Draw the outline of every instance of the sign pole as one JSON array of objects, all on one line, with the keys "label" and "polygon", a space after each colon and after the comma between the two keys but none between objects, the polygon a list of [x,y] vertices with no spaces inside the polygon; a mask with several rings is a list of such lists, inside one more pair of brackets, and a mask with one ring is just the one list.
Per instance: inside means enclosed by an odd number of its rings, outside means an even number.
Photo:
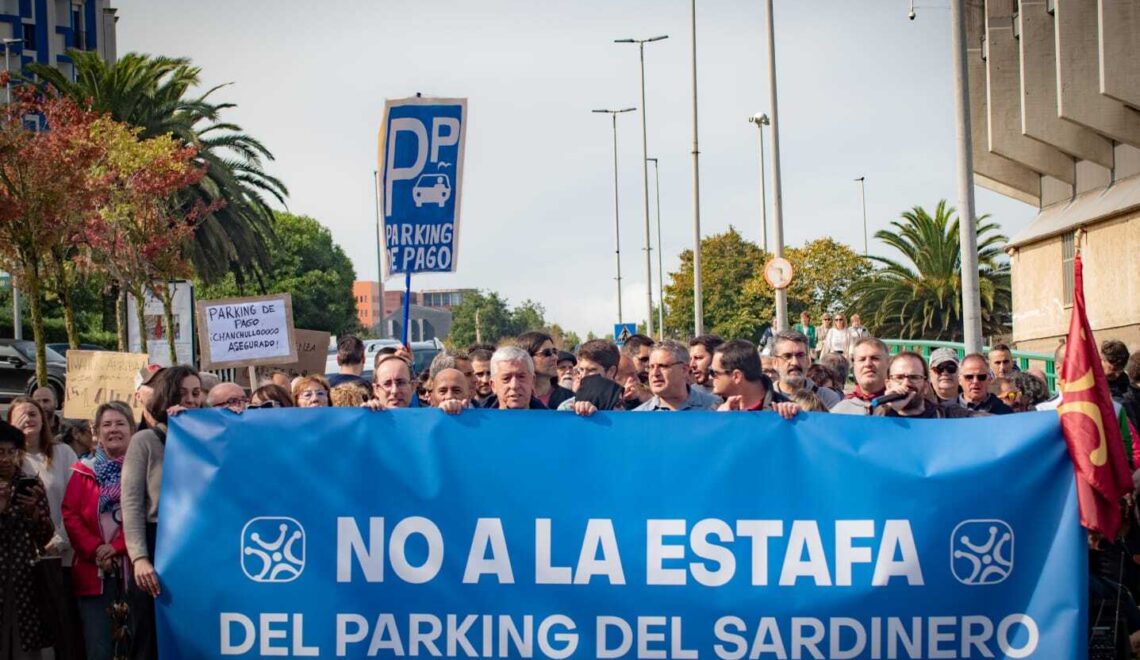
[{"label": "sign pole", "polygon": [[258,388],[257,375],[257,367],[253,365],[248,366],[248,374],[250,385],[250,391],[251,393]]},{"label": "sign pole", "polygon": [[403,315],[402,341],[405,346],[410,346],[409,341],[410,334],[409,329],[410,302],[411,284],[411,270],[406,273]]},{"label": "sign pole", "polygon": [[380,319],[378,333],[380,339],[386,338],[387,334],[385,321],[384,294],[384,270],[382,253],[384,244],[381,224],[380,205],[380,196],[379,173],[374,169],[373,174],[375,208],[376,222],[377,244],[378,290],[380,305]]}]

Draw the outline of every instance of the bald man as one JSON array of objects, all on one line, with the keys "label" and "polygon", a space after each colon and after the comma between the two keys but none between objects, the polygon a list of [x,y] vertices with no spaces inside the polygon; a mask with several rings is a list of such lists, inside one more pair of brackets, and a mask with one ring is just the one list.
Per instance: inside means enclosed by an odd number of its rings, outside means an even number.
[{"label": "bald man", "polygon": [[241,386],[231,382],[222,382],[212,388],[207,395],[207,405],[212,408],[225,408],[239,414],[243,412],[249,404],[249,399]]},{"label": "bald man", "polygon": [[443,368],[432,380],[429,392],[429,400],[432,407],[438,408],[450,414],[457,414],[468,405],[469,393],[469,381],[463,372],[455,368]]}]

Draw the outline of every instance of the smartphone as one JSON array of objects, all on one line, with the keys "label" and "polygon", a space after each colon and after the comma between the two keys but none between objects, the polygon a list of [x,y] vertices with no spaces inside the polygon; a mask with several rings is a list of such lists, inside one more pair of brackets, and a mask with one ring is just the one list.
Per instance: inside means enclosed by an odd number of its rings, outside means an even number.
[{"label": "smartphone", "polygon": [[15,484],[14,495],[30,495],[35,486],[39,483],[39,478],[32,476],[22,476],[17,479]]}]

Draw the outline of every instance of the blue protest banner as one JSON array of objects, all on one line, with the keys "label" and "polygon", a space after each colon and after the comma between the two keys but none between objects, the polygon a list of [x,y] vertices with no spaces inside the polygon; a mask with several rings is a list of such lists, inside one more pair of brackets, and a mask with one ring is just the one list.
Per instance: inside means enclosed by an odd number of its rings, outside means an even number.
[{"label": "blue protest banner", "polygon": [[1087,541],[1078,524],[1073,474],[1055,414],[1042,413],[963,420],[904,420],[813,414],[787,422],[770,413],[597,414],[588,419],[549,411],[467,411],[452,417],[435,410],[281,409],[248,411],[240,416],[221,410],[195,411],[173,418],[166,453],[156,562],[163,588],[158,607],[161,658],[454,656],[465,657],[743,658],[1084,657]]},{"label": "blue protest banner", "polygon": [[379,168],[383,205],[383,230],[386,253],[386,277],[398,273],[437,272],[455,272],[457,260],[460,203],[466,127],[466,99],[415,98],[386,101],[379,142]]}]

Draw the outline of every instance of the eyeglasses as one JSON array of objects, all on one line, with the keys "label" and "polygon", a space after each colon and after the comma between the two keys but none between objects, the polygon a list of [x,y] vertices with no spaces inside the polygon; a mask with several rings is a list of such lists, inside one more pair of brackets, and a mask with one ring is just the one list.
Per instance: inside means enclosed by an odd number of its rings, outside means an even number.
[{"label": "eyeglasses", "polygon": [[845,317],[841,316],[838,316],[833,318],[836,321],[845,321]]},{"label": "eyeglasses", "polygon": [[553,357],[558,354],[558,350],[554,348],[545,348],[531,355],[534,357],[538,357],[540,356],[546,358]]},{"label": "eyeglasses", "polygon": [[278,401],[270,399],[271,400],[266,400],[256,404],[251,404],[247,407],[250,409],[265,409],[282,407]]},{"label": "eyeglasses", "polygon": [[722,376],[726,376],[731,374],[731,371],[721,371],[711,368],[707,370],[710,378],[716,378]]},{"label": "eyeglasses", "polygon": [[906,382],[913,383],[919,383],[926,379],[924,376],[916,374],[891,374],[890,379],[897,383],[902,383]]},{"label": "eyeglasses", "polygon": [[832,319],[833,318],[829,316],[826,316],[822,317],[823,322],[824,321],[831,321]]},{"label": "eyeglasses", "polygon": [[989,374],[985,373],[973,374],[966,374],[964,373],[960,376],[964,379],[968,381],[986,382],[989,378]]},{"label": "eyeglasses", "polygon": [[299,393],[299,398],[304,399],[328,399],[329,393],[321,388],[317,390],[305,390]]},{"label": "eyeglasses", "polygon": [[1011,403],[1017,400],[1021,395],[1021,391],[1008,391],[998,395],[998,398],[1006,401]]},{"label": "eyeglasses", "polygon": [[807,357],[807,352],[802,352],[778,354],[774,356],[785,361],[790,361],[794,359],[801,359]]},{"label": "eyeglasses", "polygon": [[680,365],[687,365],[687,363],[678,361],[679,362],[675,362],[664,364],[656,364],[652,363],[648,364],[648,371],[652,372],[655,371],[661,371]]},{"label": "eyeglasses", "polygon": [[958,370],[958,364],[952,362],[932,367],[932,370],[940,374],[956,374]]},{"label": "eyeglasses", "polygon": [[249,399],[244,396],[239,397],[235,397],[219,403],[216,407],[223,407],[246,406],[249,404]]}]

